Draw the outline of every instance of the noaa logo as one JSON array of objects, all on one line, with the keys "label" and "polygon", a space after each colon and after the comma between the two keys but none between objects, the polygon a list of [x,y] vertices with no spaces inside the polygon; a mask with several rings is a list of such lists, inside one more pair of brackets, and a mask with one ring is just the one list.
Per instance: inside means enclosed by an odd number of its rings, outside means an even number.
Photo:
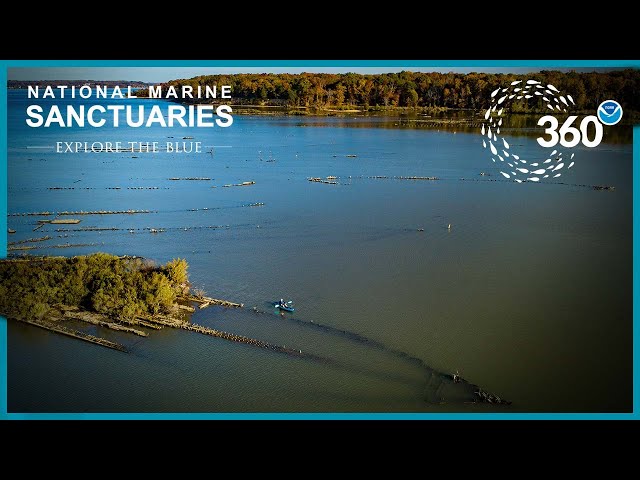
[{"label": "noaa logo", "polygon": [[617,124],[621,119],[623,114],[623,110],[620,104],[613,100],[606,100],[600,104],[597,111],[597,115],[600,122],[604,124],[609,126]]}]

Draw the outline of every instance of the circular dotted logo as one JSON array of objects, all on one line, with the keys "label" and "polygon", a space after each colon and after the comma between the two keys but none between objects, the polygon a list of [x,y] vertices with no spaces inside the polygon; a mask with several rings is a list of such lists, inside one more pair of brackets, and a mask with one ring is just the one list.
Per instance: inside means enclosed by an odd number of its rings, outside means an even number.
[{"label": "circular dotted logo", "polygon": [[623,110],[621,106],[617,101],[613,100],[606,100],[599,105],[597,112],[598,120],[605,125],[609,126],[617,124],[621,119],[623,114]]},{"label": "circular dotted logo", "polygon": [[[570,94],[564,94],[551,84],[545,85],[535,79],[513,81],[507,88],[498,88],[492,92],[490,104],[485,113],[481,129],[483,147],[490,151],[492,161],[498,165],[501,175],[518,183],[525,181],[538,182],[543,179],[560,177],[565,166],[567,170],[573,167],[575,154],[567,151],[580,141],[580,131],[574,127],[567,126],[568,121],[574,122],[577,116],[569,116],[558,132],[555,131],[559,125],[558,117],[565,117],[576,104]],[[561,147],[554,148],[550,153],[542,152],[538,158],[526,158],[515,151],[501,134],[504,118],[503,114],[507,113],[514,102],[524,102],[528,104],[539,99],[543,100],[550,112],[539,119],[538,125],[551,124],[544,132],[552,136],[550,140],[540,137],[537,142],[543,147],[548,148],[560,143]],[[570,142],[567,137],[572,137]]]}]

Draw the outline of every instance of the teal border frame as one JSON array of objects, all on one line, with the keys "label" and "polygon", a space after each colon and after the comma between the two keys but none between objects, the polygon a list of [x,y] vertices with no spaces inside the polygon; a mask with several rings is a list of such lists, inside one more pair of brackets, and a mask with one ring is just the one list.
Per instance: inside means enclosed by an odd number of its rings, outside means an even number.
[{"label": "teal border frame", "polygon": [[[633,278],[633,412],[627,413],[456,413],[124,413],[7,413],[7,321],[0,316],[0,420],[114,420],[119,419],[160,420],[636,420],[640,419],[640,358],[637,353],[640,337],[638,326],[638,300],[640,296],[640,285],[639,260],[635,253],[640,227],[638,212],[640,205],[640,194],[637,189],[640,182],[640,170],[635,166],[640,160],[640,126],[634,126],[633,157],[633,235],[634,239]],[[464,67],[472,68],[509,67],[581,68],[588,67],[621,68],[640,68],[640,60],[334,60],[191,60],[187,61],[175,60],[0,60],[0,116],[2,126],[0,130],[0,172],[5,172],[0,178],[0,232],[7,232],[7,96],[6,85],[8,68],[17,67],[235,67],[406,67],[429,67],[433,68]],[[5,259],[7,250],[7,236],[0,234],[0,256]]]}]

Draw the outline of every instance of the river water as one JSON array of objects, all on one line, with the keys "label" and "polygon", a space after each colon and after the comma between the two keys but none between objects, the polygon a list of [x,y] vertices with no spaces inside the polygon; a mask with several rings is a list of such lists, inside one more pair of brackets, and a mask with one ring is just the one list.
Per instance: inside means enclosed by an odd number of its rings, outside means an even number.
[{"label": "river water", "polygon": [[[66,129],[25,126],[26,92],[9,90],[8,213],[43,211],[151,210],[137,215],[78,216],[79,225],[48,225],[33,233],[38,217],[9,216],[10,241],[52,236],[29,253],[71,256],[99,251],[148,257],[162,263],[176,257],[187,258],[192,283],[212,296],[244,303],[249,309],[229,310],[213,307],[195,312],[193,322],[331,358],[331,363],[314,362],[180,330],[151,331],[147,339],[93,328],[88,330],[127,345],[129,355],[10,321],[8,328],[8,408],[12,412],[251,412],[630,411],[632,398],[632,145],[606,142],[594,149],[576,148],[576,165],[562,180],[572,185],[519,184],[503,181],[483,150],[479,133],[431,128],[404,128],[391,118],[235,116],[231,128]],[[511,407],[425,401],[425,369],[397,352],[418,358],[437,372],[459,372],[466,380],[513,402]],[[179,141],[188,136],[203,144],[203,154],[145,153],[55,154],[50,147],[57,141]],[[282,297],[295,300],[296,314],[280,318],[268,304]],[[313,326],[321,324],[367,337],[386,346],[377,349],[338,332]],[[533,137],[513,136],[510,143],[525,154],[539,148]],[[337,184],[311,183],[307,178],[337,176]],[[437,181],[369,177],[438,176]],[[615,191],[597,191],[580,185],[615,185]],[[116,228],[110,231],[79,231],[86,227]],[[212,180],[169,180],[205,176]],[[254,185],[223,187],[251,180]],[[269,313],[256,316],[250,306]]]}]

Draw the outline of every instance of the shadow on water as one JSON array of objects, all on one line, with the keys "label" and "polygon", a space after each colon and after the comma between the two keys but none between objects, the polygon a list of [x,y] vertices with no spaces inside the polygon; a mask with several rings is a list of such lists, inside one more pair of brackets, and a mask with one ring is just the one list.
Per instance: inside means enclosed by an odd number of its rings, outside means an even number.
[{"label": "shadow on water", "polygon": [[413,387],[419,386],[419,383],[415,379],[387,372],[383,372],[371,369],[361,366],[355,366],[332,359],[324,358],[319,360],[327,366],[350,373],[365,376],[374,379],[385,381],[389,381]]},{"label": "shadow on water", "polygon": [[[276,317],[303,327],[313,329],[322,333],[346,339],[354,343],[374,349],[416,366],[424,371],[426,384],[424,390],[424,400],[429,403],[486,403],[502,405],[511,405],[510,401],[505,400],[496,395],[485,391],[477,385],[473,384],[456,374],[450,374],[438,371],[429,366],[419,358],[401,350],[386,345],[381,342],[351,331],[297,318],[286,314],[275,315],[258,309],[255,306],[252,310],[255,315]],[[386,380],[390,380],[407,384],[415,385],[415,381],[395,375],[379,372],[361,367],[354,367],[332,359],[324,358],[322,362],[348,371]]]}]

